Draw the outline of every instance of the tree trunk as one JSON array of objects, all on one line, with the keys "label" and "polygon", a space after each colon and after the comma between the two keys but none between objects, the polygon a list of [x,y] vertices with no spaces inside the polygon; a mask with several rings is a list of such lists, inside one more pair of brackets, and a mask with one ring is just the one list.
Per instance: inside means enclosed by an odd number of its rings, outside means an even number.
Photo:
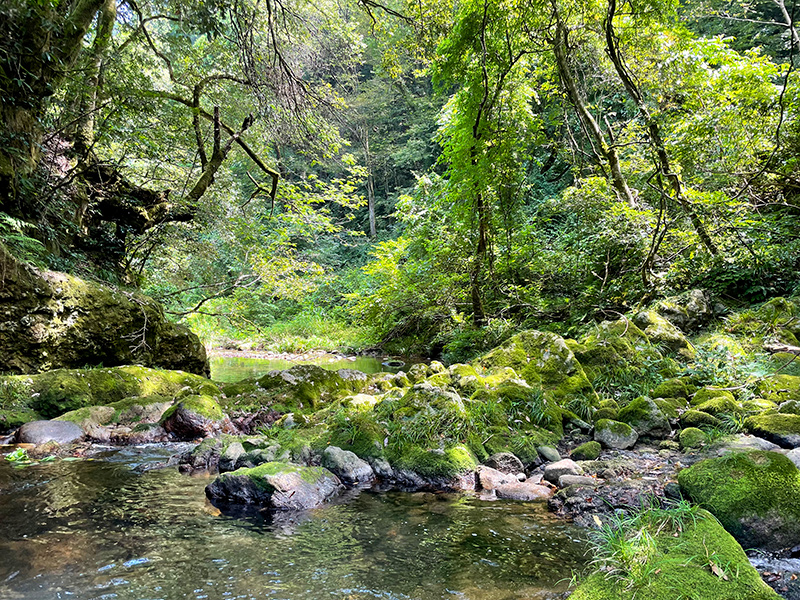
[{"label": "tree trunk", "polygon": [[656,155],[660,172],[669,182],[674,198],[689,218],[701,242],[708,252],[714,255],[718,255],[718,250],[701,220],[691,204],[685,196],[682,183],[677,173],[672,170],[669,158],[660,130],[659,124],[649,111],[641,93],[627,69],[619,52],[616,36],[613,27],[613,19],[616,14],[616,0],[608,0],[608,11],[605,22],[606,50],[628,94],[636,105],[647,127],[651,145]]},{"label": "tree trunk", "polygon": [[618,197],[632,207],[636,207],[636,202],[621,168],[620,161],[613,144],[608,144],[599,125],[586,106],[579,92],[570,68],[567,54],[568,40],[568,31],[559,16],[554,2],[556,22],[556,32],[553,47],[558,71],[563,85],[571,102],[575,108],[580,119],[592,138],[602,156],[608,164],[611,175],[611,182],[617,193]]},{"label": "tree trunk", "polygon": [[369,130],[368,125],[364,125],[364,131],[363,142],[366,166],[367,170],[367,182],[366,182],[368,202],[369,226],[369,237],[373,239],[377,236],[376,225],[375,202],[374,181],[371,152],[370,151]]}]

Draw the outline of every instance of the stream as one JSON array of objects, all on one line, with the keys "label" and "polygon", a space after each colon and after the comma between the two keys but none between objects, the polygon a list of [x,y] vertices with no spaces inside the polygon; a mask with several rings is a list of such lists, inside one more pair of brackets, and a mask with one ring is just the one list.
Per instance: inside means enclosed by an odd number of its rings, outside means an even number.
[{"label": "stream", "polygon": [[143,600],[168,599],[273,599],[500,600],[545,599],[565,590],[572,571],[585,563],[580,530],[549,515],[544,504],[481,501],[466,495],[364,491],[351,494],[338,502],[306,513],[222,515],[205,499],[204,488],[209,479],[180,475],[175,468],[141,471],[144,464],[161,461],[181,449],[175,446],[156,445],[106,450],[92,460],[56,461],[19,468],[0,458],[0,598],[41,600],[54,598]]}]

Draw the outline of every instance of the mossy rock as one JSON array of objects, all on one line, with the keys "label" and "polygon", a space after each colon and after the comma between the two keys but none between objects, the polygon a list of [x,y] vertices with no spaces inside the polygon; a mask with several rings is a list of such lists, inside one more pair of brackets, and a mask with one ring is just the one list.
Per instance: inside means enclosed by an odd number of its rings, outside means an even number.
[{"label": "mossy rock", "polygon": [[769,550],[780,550],[796,545],[800,537],[800,472],[790,459],[778,452],[752,451],[730,454],[724,457],[705,460],[681,471],[678,476],[678,481],[684,494],[714,514],[728,531],[746,548],[761,548]]},{"label": "mossy rock", "polygon": [[619,409],[609,408],[599,408],[593,413],[592,418],[595,423],[601,420],[618,420]]},{"label": "mossy rock", "polygon": [[678,408],[681,407],[675,405],[681,403],[681,399],[670,399],[658,398],[653,400],[655,404],[672,425],[678,422],[679,417]]},{"label": "mossy rock", "polygon": [[773,413],[775,414],[764,414],[748,417],[745,421],[745,429],[752,434],[765,439],[784,448],[795,448],[800,447],[800,416],[792,414]]},{"label": "mossy rock", "polygon": [[478,461],[466,446],[462,445],[453,446],[443,450],[430,450],[417,446],[412,445],[387,451],[387,458],[395,469],[411,471],[425,478],[437,478],[450,479],[472,471],[477,467]]},{"label": "mossy rock", "polygon": [[723,398],[735,403],[735,399],[733,395],[730,391],[711,388],[702,388],[697,390],[691,399],[690,404],[694,407],[708,402],[709,400]]},{"label": "mossy rock", "polygon": [[652,398],[689,398],[689,391],[685,382],[679,378],[673,378],[660,382],[652,391]]},{"label": "mossy rock", "polygon": [[756,398],[754,399],[741,402],[742,409],[746,412],[751,413],[758,413],[777,410],[778,406],[775,402],[770,401],[763,398]]},{"label": "mossy rock", "polygon": [[612,399],[603,399],[599,401],[598,406],[599,409],[606,408],[610,408],[618,411],[620,408],[620,406],[616,400]]},{"label": "mossy rock", "polygon": [[683,428],[695,427],[696,428],[715,428],[721,426],[722,422],[714,416],[708,413],[696,410],[688,410],[680,416],[680,423]]},{"label": "mossy rock", "polygon": [[653,438],[659,438],[668,435],[672,431],[667,418],[653,400],[647,397],[639,397],[630,402],[628,405],[620,409],[617,420],[628,424],[635,429],[637,433],[641,436]]},{"label": "mossy rock", "polygon": [[449,373],[444,372],[442,373],[437,373],[429,377],[426,381],[430,384],[434,386],[441,387],[446,387],[452,385],[453,381]]},{"label": "mossy rock", "polygon": [[694,409],[703,412],[716,416],[723,414],[743,414],[743,409],[739,404],[727,396],[722,396],[713,398],[695,406]]},{"label": "mossy rock", "polygon": [[609,368],[637,372],[645,362],[662,359],[661,354],[650,342],[646,335],[632,322],[628,319],[622,319],[615,321],[605,321],[597,325],[574,349],[575,355],[587,372],[592,377]]},{"label": "mossy rock", "polygon": [[682,331],[681,331],[654,310],[640,311],[634,316],[633,321],[645,334],[651,343],[660,344],[688,359],[694,358],[695,354],[694,348]]},{"label": "mossy rock", "polygon": [[576,461],[595,460],[599,457],[601,450],[601,444],[595,441],[590,441],[576,447],[571,453],[570,457]]},{"label": "mossy rock", "polygon": [[779,404],[791,400],[795,400],[800,401],[800,377],[789,375],[774,375],[760,381],[757,385],[756,389],[758,394],[766,399]]},{"label": "mossy rock", "polygon": [[367,385],[367,379],[345,378],[340,372],[328,370],[315,365],[297,365],[287,370],[270,372],[258,379],[259,386],[265,390],[272,403],[280,402],[292,410],[301,409],[309,409],[316,410],[335,400],[360,391]]},{"label": "mossy rock", "polygon": [[235,382],[217,382],[216,384],[224,395],[228,398],[234,398],[240,396],[255,394],[258,388],[257,379],[251,378]]},{"label": "mossy rock", "polygon": [[708,323],[715,315],[709,297],[703,290],[695,289],[667,298],[656,303],[653,308],[656,312],[682,331],[687,332],[692,331]]},{"label": "mossy rock", "polygon": [[218,394],[219,390],[206,378],[181,371],[171,371],[135,366],[90,369],[59,369],[35,375],[0,377],[0,385],[12,385],[19,394],[25,395],[25,406],[48,418],[54,418],[67,412],[88,406],[108,405],[126,398],[159,395],[171,398],[185,388],[192,390],[204,389]]},{"label": "mossy rock", "polygon": [[594,441],[601,443],[604,447],[614,449],[624,449],[631,448],[636,442],[638,438],[637,432],[628,424],[616,421],[608,420],[602,420],[595,423]]},{"label": "mossy rock", "polygon": [[708,437],[706,433],[700,429],[693,427],[689,427],[684,429],[680,432],[679,439],[680,448],[684,450],[700,448],[708,442]]},{"label": "mossy rock", "polygon": [[226,418],[221,408],[214,398],[210,396],[193,395],[185,397],[164,412],[159,423],[166,431],[175,435],[180,439],[190,440],[209,436],[222,430],[231,428],[225,426]]},{"label": "mossy rock", "polygon": [[764,583],[738,543],[715,519],[702,511],[698,517],[685,524],[680,530],[674,531],[669,527],[650,526],[648,530],[653,542],[647,562],[643,567],[648,571],[637,580],[632,577],[610,578],[606,571],[598,570],[585,579],[570,596],[570,600],[632,600],[643,598],[650,600],[675,600],[684,598],[694,600],[781,600],[779,596]]},{"label": "mossy rock", "polygon": [[69,421],[75,423],[85,432],[94,427],[105,425],[111,422],[115,413],[115,409],[109,406],[92,406],[90,407],[85,407],[72,411],[66,413],[55,419],[59,421]]},{"label": "mossy rock", "polygon": [[714,333],[706,333],[699,336],[695,339],[696,346],[718,353],[722,353],[732,358],[743,358],[749,355],[750,351],[744,346],[740,338],[722,333],[716,332]]},{"label": "mossy rock", "polygon": [[790,400],[780,405],[778,412],[782,414],[787,414],[800,415],[800,401],[794,400]]},{"label": "mossy rock", "polygon": [[573,353],[561,337],[553,333],[530,330],[517,334],[489,353],[478,359],[477,364],[486,369],[500,369],[509,366],[531,386],[540,386],[548,396],[559,402],[581,394],[595,396],[594,391],[581,366]]}]

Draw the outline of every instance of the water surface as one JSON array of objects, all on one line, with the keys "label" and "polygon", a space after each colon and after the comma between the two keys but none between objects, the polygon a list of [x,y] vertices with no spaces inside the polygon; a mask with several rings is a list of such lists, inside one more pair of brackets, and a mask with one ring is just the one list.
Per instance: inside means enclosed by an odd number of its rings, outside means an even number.
[{"label": "water surface", "polygon": [[400,368],[391,368],[382,363],[386,360],[378,357],[361,356],[348,358],[331,355],[324,355],[308,360],[290,360],[274,358],[262,358],[239,356],[214,356],[210,357],[211,379],[215,381],[226,382],[235,382],[243,379],[260,377],[272,370],[284,370],[300,364],[314,364],[330,370],[347,369],[355,369],[368,374],[380,372],[398,372]]},{"label": "water surface", "polygon": [[427,493],[363,492],[343,502],[302,514],[224,516],[205,500],[203,489],[209,480],[181,475],[173,468],[139,473],[134,466],[164,457],[169,451],[151,449],[111,451],[105,460],[47,463],[16,470],[0,458],[0,598],[39,600],[49,598],[142,600],[157,599],[209,599],[362,600],[372,599],[399,600],[515,600],[552,598],[554,592],[566,589],[565,579],[584,562],[578,529],[552,518],[542,505],[479,501],[469,497]]}]

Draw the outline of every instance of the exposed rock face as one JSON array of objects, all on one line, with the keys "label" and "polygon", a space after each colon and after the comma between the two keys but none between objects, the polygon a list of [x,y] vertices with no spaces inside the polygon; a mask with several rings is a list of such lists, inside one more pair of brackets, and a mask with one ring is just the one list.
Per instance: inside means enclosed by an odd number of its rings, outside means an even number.
[{"label": "exposed rock face", "polygon": [[342,488],[341,482],[332,472],[320,467],[307,467],[281,462],[270,462],[251,469],[242,469],[221,475],[206,488],[206,495],[214,502],[241,504],[252,504],[276,509],[293,510],[304,510],[316,507],[339,492]]},{"label": "exposed rock face", "polygon": [[0,372],[31,373],[60,368],[74,368],[100,364],[107,366],[138,364],[184,370],[204,375],[208,374],[208,363],[205,351],[197,336],[184,327],[166,322],[161,304],[143,295],[125,292],[59,272],[36,270],[19,263],[0,245]]},{"label": "exposed rock face", "polygon": [[679,473],[678,481],[684,494],[711,512],[722,524],[745,548],[756,547],[772,550],[779,550],[796,546],[800,541],[800,472],[789,458],[776,452],[752,451],[732,454],[723,457],[702,461]]},{"label": "exposed rock face", "polygon": [[335,446],[329,446],[323,451],[321,462],[322,466],[330,470],[346,483],[355,484],[355,483],[366,484],[372,483],[375,479],[375,474],[371,466],[365,461],[361,459],[352,452],[343,450]]},{"label": "exposed rock face", "polygon": [[83,438],[83,432],[81,428],[74,423],[68,422],[42,420],[27,423],[21,426],[16,435],[16,442],[40,445],[49,442],[55,442],[61,445],[68,444]]}]

